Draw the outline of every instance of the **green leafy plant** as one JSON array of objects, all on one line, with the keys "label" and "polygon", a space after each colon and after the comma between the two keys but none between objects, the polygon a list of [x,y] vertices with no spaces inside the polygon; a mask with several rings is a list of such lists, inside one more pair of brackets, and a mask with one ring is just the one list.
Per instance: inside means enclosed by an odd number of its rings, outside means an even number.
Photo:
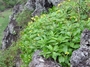
[{"label": "green leafy plant", "polygon": [[[62,64],[62,66],[66,67],[70,67],[70,62],[69,64],[70,57],[73,51],[74,50],[78,48],[79,48],[80,40],[80,35],[83,29],[84,30],[85,28],[89,28],[90,30],[90,19],[88,15],[87,14],[89,10],[89,8],[87,8],[87,2],[88,2],[90,1],[85,2],[83,6],[85,7],[82,7],[82,5],[84,1],[81,3],[78,2],[78,0],[77,1],[76,3],[76,1],[72,0],[73,1],[64,1],[64,2],[59,4],[58,7],[53,7],[48,14],[42,14],[40,17],[36,16],[34,18],[30,18],[34,20],[34,22],[28,22],[28,26],[21,32],[21,39],[18,45],[19,45],[22,52],[21,57],[24,63],[28,65],[28,64],[30,61],[32,57],[34,51],[37,50],[42,50],[41,56],[42,55],[47,58],[53,58],[53,59],[61,64]],[[84,13],[84,15],[81,14]],[[84,11],[81,11],[82,10]]]}]

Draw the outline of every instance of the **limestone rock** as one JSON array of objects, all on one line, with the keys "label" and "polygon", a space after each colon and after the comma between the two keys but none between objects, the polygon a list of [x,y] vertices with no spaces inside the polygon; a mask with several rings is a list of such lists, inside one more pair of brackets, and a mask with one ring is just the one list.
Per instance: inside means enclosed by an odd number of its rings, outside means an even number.
[{"label": "limestone rock", "polygon": [[26,8],[32,11],[35,9],[35,0],[28,0],[26,4],[25,3],[25,8]]},{"label": "limestone rock", "polygon": [[13,41],[14,43],[17,39],[18,34],[20,30],[20,26],[18,26],[16,21],[15,16],[19,13],[23,11],[23,9],[22,5],[18,4],[16,4],[13,9],[12,13],[13,14],[9,16],[9,19],[10,21],[8,25],[4,31],[4,35],[2,41],[2,47],[1,47],[3,50],[9,47],[12,43]]},{"label": "limestone rock", "polygon": [[19,4],[16,4],[13,9],[12,13],[9,17],[10,22],[11,20],[15,20],[16,19],[15,16],[16,15],[24,10],[23,6]]},{"label": "limestone rock", "polygon": [[61,2],[65,0],[48,0],[48,2],[54,4],[52,5],[56,6]]},{"label": "limestone rock", "polygon": [[42,12],[47,11],[49,11],[47,10],[53,6],[56,6],[61,2],[65,0],[28,0],[26,4],[25,3],[25,7],[32,11],[33,11],[32,16],[38,15],[39,16]]},{"label": "limestone rock", "polygon": [[4,34],[2,42],[2,48],[3,50],[7,48],[11,45],[13,41],[15,42],[17,38],[18,33],[20,29],[18,25],[17,27],[17,22],[14,20],[12,20],[8,25],[4,31]]},{"label": "limestone rock", "polygon": [[34,54],[32,58],[32,60],[30,64],[29,63],[29,67],[61,67],[58,63],[50,59],[45,59],[44,57],[40,56],[41,51],[37,50]]},{"label": "limestone rock", "polygon": [[83,46],[87,45],[90,46],[90,31],[87,29],[86,29],[82,32],[81,37],[80,46],[81,46],[85,45]]},{"label": "limestone rock", "polygon": [[71,62],[71,67],[90,67],[90,31],[86,29],[86,30],[83,31],[81,35],[81,39],[80,48],[74,51],[72,54],[70,62]]}]

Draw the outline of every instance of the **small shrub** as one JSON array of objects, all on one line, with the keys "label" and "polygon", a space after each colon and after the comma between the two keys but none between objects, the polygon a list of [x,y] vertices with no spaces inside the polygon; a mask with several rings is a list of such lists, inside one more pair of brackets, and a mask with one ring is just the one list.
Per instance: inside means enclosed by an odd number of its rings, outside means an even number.
[{"label": "small shrub", "polygon": [[[41,56],[42,55],[47,58],[51,57],[52,58],[56,61],[60,63],[61,65],[62,63],[62,66],[66,67],[70,67],[70,62],[69,64],[70,57],[73,51],[74,50],[78,48],[79,48],[80,40],[80,35],[83,29],[84,30],[85,28],[89,28],[90,30],[90,19],[88,15],[88,13],[89,9],[87,8],[86,4],[88,1],[86,2],[84,1],[81,3],[80,4],[78,0],[77,1],[71,0],[73,1],[68,0],[70,1],[65,1],[62,3],[57,6],[59,7],[54,7],[51,9],[50,9],[51,11],[47,14],[40,15],[42,16],[40,17],[37,16],[33,18],[30,18],[34,20],[34,23],[30,22],[29,22],[27,27],[21,32],[21,39],[18,45],[19,45],[22,52],[21,59],[22,57],[23,63],[24,61],[27,66],[30,61],[32,57],[34,51],[37,50],[42,50]],[[83,3],[83,8],[82,6]]]},{"label": "small shrub", "polygon": [[13,67],[14,65],[14,61],[17,54],[18,46],[12,46],[7,49],[3,51],[1,49],[0,54],[0,67]]},{"label": "small shrub", "polygon": [[31,12],[28,10],[26,10],[20,13],[20,14],[16,16],[17,18],[16,19],[19,25],[23,26],[26,25],[28,21],[30,21],[31,16]]}]

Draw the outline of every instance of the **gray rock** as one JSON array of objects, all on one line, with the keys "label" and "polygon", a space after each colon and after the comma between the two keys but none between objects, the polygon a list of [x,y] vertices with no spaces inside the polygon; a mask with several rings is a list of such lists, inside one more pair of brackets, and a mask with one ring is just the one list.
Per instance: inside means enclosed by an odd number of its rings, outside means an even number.
[{"label": "gray rock", "polygon": [[86,29],[82,32],[81,37],[81,39],[80,48],[74,51],[72,54],[70,62],[71,62],[71,67],[90,67],[90,31]]},{"label": "gray rock", "polygon": [[12,23],[8,25],[9,32],[12,34],[14,33],[14,25]]},{"label": "gray rock", "polygon": [[86,29],[82,32],[81,36],[81,39],[80,46],[86,45],[90,45],[90,31],[87,29]]},{"label": "gray rock", "polygon": [[16,4],[13,9],[12,13],[13,14],[9,16],[9,19],[10,21],[8,25],[4,31],[4,35],[2,41],[2,48],[3,50],[7,48],[11,45],[13,41],[15,42],[17,38],[18,34],[20,30],[20,26],[18,26],[16,20],[15,16],[19,13],[23,11],[23,9],[22,5],[18,4]]},{"label": "gray rock", "polygon": [[54,4],[52,5],[56,6],[61,2],[65,0],[48,0],[48,2]]},{"label": "gray rock", "polygon": [[32,16],[38,15],[39,16],[42,12],[46,11],[47,12],[49,8],[53,7],[51,6],[56,6],[61,2],[65,0],[28,0],[26,4],[25,5],[26,8],[32,11],[33,11]]},{"label": "gray rock", "polygon": [[30,64],[29,63],[29,67],[61,67],[58,63],[50,59],[45,59],[44,57],[40,56],[41,51],[37,50],[34,54],[32,58],[32,60]]},{"label": "gray rock", "polygon": [[28,0],[26,4],[25,5],[25,10],[26,8],[32,11],[35,9],[35,0]]},{"label": "gray rock", "polygon": [[9,17],[10,22],[11,20],[15,20],[16,18],[15,17],[16,15],[24,10],[23,6],[19,4],[16,4],[13,9],[12,13]]},{"label": "gray rock", "polygon": [[45,0],[36,0],[35,5],[36,7],[33,13],[32,12],[32,16],[38,15],[39,16],[44,10],[45,12],[45,5],[44,7],[45,3]]},{"label": "gray rock", "polygon": [[11,20],[10,22],[4,31],[4,35],[2,41],[2,50],[6,49],[7,48],[11,45],[13,41],[15,42],[17,40],[18,34],[20,30],[19,26],[17,26],[17,22],[15,20]]}]

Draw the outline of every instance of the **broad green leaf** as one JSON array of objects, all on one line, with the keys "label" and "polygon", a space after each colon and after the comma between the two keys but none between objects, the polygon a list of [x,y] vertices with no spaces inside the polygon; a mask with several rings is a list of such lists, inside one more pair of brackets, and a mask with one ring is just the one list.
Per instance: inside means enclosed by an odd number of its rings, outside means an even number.
[{"label": "broad green leaf", "polygon": [[54,51],[58,51],[59,49],[58,45],[57,44],[54,48]]},{"label": "broad green leaf", "polygon": [[65,58],[63,57],[59,57],[59,61],[60,63],[65,61]]},{"label": "broad green leaf", "polygon": [[62,50],[65,52],[69,51],[68,50],[68,47],[65,45]]},{"label": "broad green leaf", "polygon": [[50,44],[49,46],[46,47],[51,51],[53,50],[53,48]]}]

